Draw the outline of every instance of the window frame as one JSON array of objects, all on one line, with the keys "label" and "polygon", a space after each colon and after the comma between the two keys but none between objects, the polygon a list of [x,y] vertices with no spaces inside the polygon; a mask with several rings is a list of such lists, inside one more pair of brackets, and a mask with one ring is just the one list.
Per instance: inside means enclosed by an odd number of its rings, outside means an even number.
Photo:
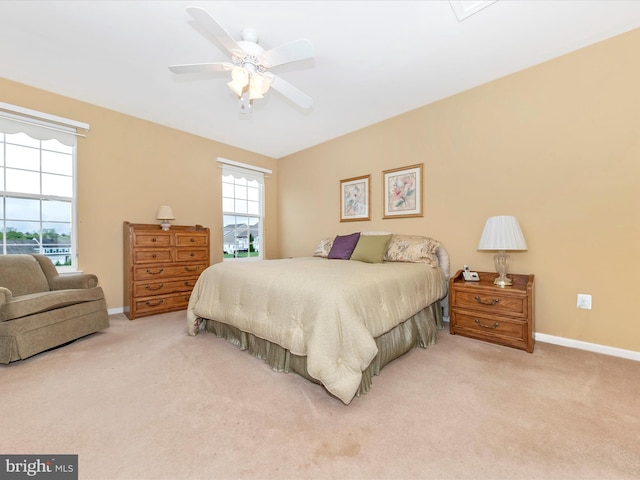
[{"label": "window frame", "polygon": [[[221,169],[221,182],[222,190],[221,194],[222,206],[222,225],[223,261],[254,261],[264,259],[265,244],[264,237],[265,207],[265,176],[271,173],[271,170],[222,158],[218,158],[217,160]],[[232,216],[236,218],[243,217],[250,219],[257,219],[258,223],[258,256],[251,256],[251,247],[249,241],[251,234],[251,224],[246,225],[248,229],[247,248],[247,256],[239,256],[230,257],[225,255],[225,233],[229,233],[225,220],[227,216]],[[225,197],[224,190],[224,177],[229,175],[233,176],[235,180],[244,179],[248,182],[256,180],[259,186],[259,214],[251,213],[240,211],[235,208],[235,201],[241,199],[235,196],[234,190],[234,197]],[[225,210],[225,198],[234,198],[234,211]],[[234,227],[237,227],[238,223],[234,223]],[[238,185],[235,181],[234,187]]]},{"label": "window frame", "polygon": [[[47,255],[43,241],[43,230],[48,221],[43,215],[43,201],[70,202],[70,232],[69,255],[72,265],[57,265],[57,270],[61,273],[72,273],[78,271],[78,265],[77,166],[78,157],[77,136],[86,136],[78,131],[78,129],[90,130],[88,124],[0,102],[0,128],[2,152],[2,176],[0,180],[0,198],[2,209],[0,217],[0,230],[3,234],[0,243],[0,254],[5,254],[7,250],[7,237],[6,233],[7,221],[7,198],[39,200],[37,220],[27,219],[23,220],[39,224],[38,250],[33,252]],[[25,147],[38,149],[38,169],[26,169],[39,175],[40,193],[7,190],[6,182],[7,168],[21,170],[12,166],[8,166],[6,157],[7,145],[13,145],[11,141],[7,144],[7,135],[21,134],[33,140],[35,145]],[[64,155],[71,155],[71,197],[58,194],[42,193],[42,175],[51,173],[55,175],[60,173],[48,172],[43,166],[44,152],[57,152],[48,146],[46,142],[55,140],[69,148],[69,151],[59,152]]]}]

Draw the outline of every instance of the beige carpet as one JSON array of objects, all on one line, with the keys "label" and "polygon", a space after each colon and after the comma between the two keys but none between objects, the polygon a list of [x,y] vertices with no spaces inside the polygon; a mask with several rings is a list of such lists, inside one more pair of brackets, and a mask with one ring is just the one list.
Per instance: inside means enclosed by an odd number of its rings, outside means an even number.
[{"label": "beige carpet", "polygon": [[0,454],[79,454],[79,479],[547,479],[640,479],[640,363],[542,343],[530,354],[441,332],[439,343],[425,350],[417,349],[388,365],[374,381],[371,392],[346,406],[319,387],[294,374],[273,373],[266,364],[209,333],[188,338],[184,325],[184,311],[130,321],[122,315],[111,316],[111,329],[0,369]]}]

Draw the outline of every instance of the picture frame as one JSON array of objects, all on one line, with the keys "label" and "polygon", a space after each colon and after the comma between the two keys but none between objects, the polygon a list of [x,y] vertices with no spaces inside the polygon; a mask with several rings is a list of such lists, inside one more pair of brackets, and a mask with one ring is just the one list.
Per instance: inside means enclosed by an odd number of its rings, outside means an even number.
[{"label": "picture frame", "polygon": [[419,217],[423,217],[423,163],[383,171],[382,175],[384,196],[383,199],[383,219],[398,218]]},{"label": "picture frame", "polygon": [[365,175],[356,177],[340,180],[340,222],[361,221],[370,220],[370,200],[371,184],[370,179],[371,175]]}]

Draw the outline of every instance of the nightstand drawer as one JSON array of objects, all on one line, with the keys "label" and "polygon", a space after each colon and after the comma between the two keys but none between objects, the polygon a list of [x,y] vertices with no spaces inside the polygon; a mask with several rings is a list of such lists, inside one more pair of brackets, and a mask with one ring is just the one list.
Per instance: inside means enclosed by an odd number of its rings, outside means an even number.
[{"label": "nightstand drawer", "polygon": [[469,291],[457,290],[452,300],[452,305],[466,310],[476,310],[496,314],[504,314],[514,316],[526,316],[527,310],[527,300],[526,296],[510,296],[494,291],[485,293],[481,291]]},{"label": "nightstand drawer", "polygon": [[498,317],[477,313],[457,311],[452,319],[455,327],[465,331],[483,335],[499,335],[511,337],[519,339],[524,339],[526,331],[526,322],[504,317]]}]

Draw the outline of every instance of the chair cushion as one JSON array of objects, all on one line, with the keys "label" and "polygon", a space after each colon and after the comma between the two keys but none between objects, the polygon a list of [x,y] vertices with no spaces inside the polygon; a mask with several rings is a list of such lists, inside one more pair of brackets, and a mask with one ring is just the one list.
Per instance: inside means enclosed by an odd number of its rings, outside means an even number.
[{"label": "chair cushion", "polygon": [[0,255],[0,287],[4,287],[10,290],[14,297],[41,292],[49,291],[49,285],[46,277],[38,261],[32,255],[22,254],[13,254],[11,255]]},{"label": "chair cushion", "polygon": [[98,300],[104,297],[104,293],[101,287],[95,287],[87,289],[75,289],[51,291],[39,293],[24,295],[18,297],[14,296],[11,302],[0,307],[0,321],[7,321],[71,305]]}]

